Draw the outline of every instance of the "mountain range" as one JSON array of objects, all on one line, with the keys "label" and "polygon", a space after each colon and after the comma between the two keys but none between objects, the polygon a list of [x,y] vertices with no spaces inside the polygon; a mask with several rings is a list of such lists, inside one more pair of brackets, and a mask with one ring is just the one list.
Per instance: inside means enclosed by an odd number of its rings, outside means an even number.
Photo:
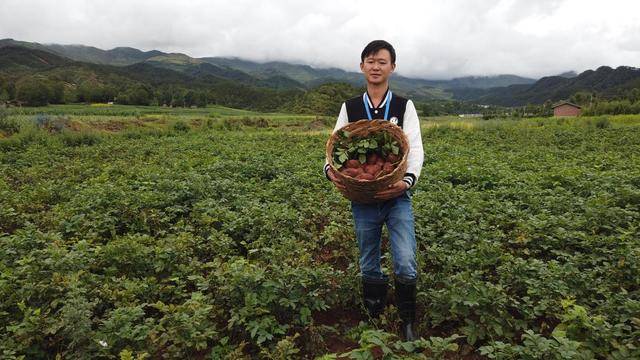
[{"label": "mountain range", "polygon": [[606,66],[602,66],[595,70],[588,70],[574,76],[568,77],[560,75],[556,76],[544,77],[530,85],[514,85],[480,90],[472,89],[453,89],[455,99],[471,101],[479,103],[506,106],[519,106],[529,104],[541,104],[547,101],[553,102],[569,98],[579,92],[597,93],[600,98],[613,98],[622,96],[633,88],[640,88],[640,69],[634,67],[624,66],[613,68]]},{"label": "mountain range", "polygon": [[[89,77],[93,76],[117,78],[121,81],[139,81],[155,85],[172,83],[185,84],[194,83],[198,84],[233,83],[250,87],[270,89],[277,91],[307,91],[325,83],[344,82],[360,88],[364,85],[362,74],[335,68],[316,68],[306,65],[275,61],[261,63],[238,58],[218,57],[195,58],[181,53],[166,53],[158,50],[144,51],[128,47],[118,47],[108,50],[82,45],[42,44],[3,38],[0,42],[0,72],[11,70],[17,74],[43,70],[44,63],[37,59],[45,59],[50,72],[52,66],[71,68],[84,73]],[[516,106],[562,100],[579,91],[596,92],[605,97],[614,97],[631,88],[640,87],[640,69],[622,66],[615,69],[603,66],[595,70],[588,70],[582,73],[569,72],[536,80],[515,75],[479,76],[460,77],[449,80],[430,80],[394,75],[390,84],[396,92],[419,101],[438,100],[461,100],[493,105]]]},{"label": "mountain range", "polygon": [[[128,47],[119,47],[109,50],[103,50],[95,47],[79,45],[42,44],[3,38],[0,42],[0,48],[10,46],[18,46],[50,52],[77,61],[105,65],[126,66],[144,62],[156,66],[187,73],[191,75],[209,74],[234,81],[279,89],[307,89],[329,82],[346,82],[356,86],[364,86],[362,74],[335,68],[316,68],[306,65],[275,61],[262,63],[236,58],[212,57],[194,58],[184,54],[174,53],[165,53],[157,50],[143,51]],[[488,77],[465,77],[448,80],[431,80],[412,78],[394,74],[391,85],[400,93],[417,99],[451,99],[453,94],[447,89],[464,87],[473,88],[488,88],[518,84],[531,84],[536,80],[512,75],[503,75]]]}]

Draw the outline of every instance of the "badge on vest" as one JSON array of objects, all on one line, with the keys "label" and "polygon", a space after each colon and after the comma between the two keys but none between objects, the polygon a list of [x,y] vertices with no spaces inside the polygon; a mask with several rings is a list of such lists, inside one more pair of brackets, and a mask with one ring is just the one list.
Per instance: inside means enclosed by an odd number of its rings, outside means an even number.
[{"label": "badge on vest", "polygon": [[397,125],[398,121],[398,118],[396,117],[391,117],[391,119],[389,120],[392,124]]}]

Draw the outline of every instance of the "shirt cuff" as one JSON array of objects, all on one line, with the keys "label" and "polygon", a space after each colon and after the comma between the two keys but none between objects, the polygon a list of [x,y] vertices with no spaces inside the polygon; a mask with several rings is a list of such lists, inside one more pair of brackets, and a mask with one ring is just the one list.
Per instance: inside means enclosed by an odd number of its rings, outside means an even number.
[{"label": "shirt cuff", "polygon": [[409,185],[409,188],[413,187],[415,185],[416,179],[415,175],[411,173],[405,173],[403,180],[405,182]]},{"label": "shirt cuff", "polygon": [[325,164],[324,168],[324,172],[325,176],[327,179],[327,180],[331,181],[331,180],[328,175],[328,171],[330,167],[330,165],[329,164]]}]

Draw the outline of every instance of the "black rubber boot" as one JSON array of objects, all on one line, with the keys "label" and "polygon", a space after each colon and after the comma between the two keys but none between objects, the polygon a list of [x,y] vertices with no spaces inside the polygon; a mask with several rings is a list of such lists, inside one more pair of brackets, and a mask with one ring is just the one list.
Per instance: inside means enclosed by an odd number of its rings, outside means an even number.
[{"label": "black rubber boot", "polygon": [[395,291],[398,310],[401,321],[401,330],[404,341],[413,341],[419,338],[415,332],[414,329],[416,306],[416,285],[415,280],[411,281],[400,280],[396,279],[395,282]]},{"label": "black rubber boot", "polygon": [[388,283],[386,280],[367,280],[363,279],[363,303],[370,317],[376,319],[382,314],[386,305],[386,298]]}]

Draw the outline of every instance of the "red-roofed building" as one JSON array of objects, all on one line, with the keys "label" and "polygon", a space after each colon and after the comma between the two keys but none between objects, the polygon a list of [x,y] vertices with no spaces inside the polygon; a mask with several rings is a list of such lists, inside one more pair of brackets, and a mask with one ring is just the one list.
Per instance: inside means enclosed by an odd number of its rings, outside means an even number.
[{"label": "red-roofed building", "polygon": [[552,107],[554,112],[554,117],[567,116],[579,116],[581,113],[581,106],[571,103],[567,101],[563,101],[556,104]]}]

